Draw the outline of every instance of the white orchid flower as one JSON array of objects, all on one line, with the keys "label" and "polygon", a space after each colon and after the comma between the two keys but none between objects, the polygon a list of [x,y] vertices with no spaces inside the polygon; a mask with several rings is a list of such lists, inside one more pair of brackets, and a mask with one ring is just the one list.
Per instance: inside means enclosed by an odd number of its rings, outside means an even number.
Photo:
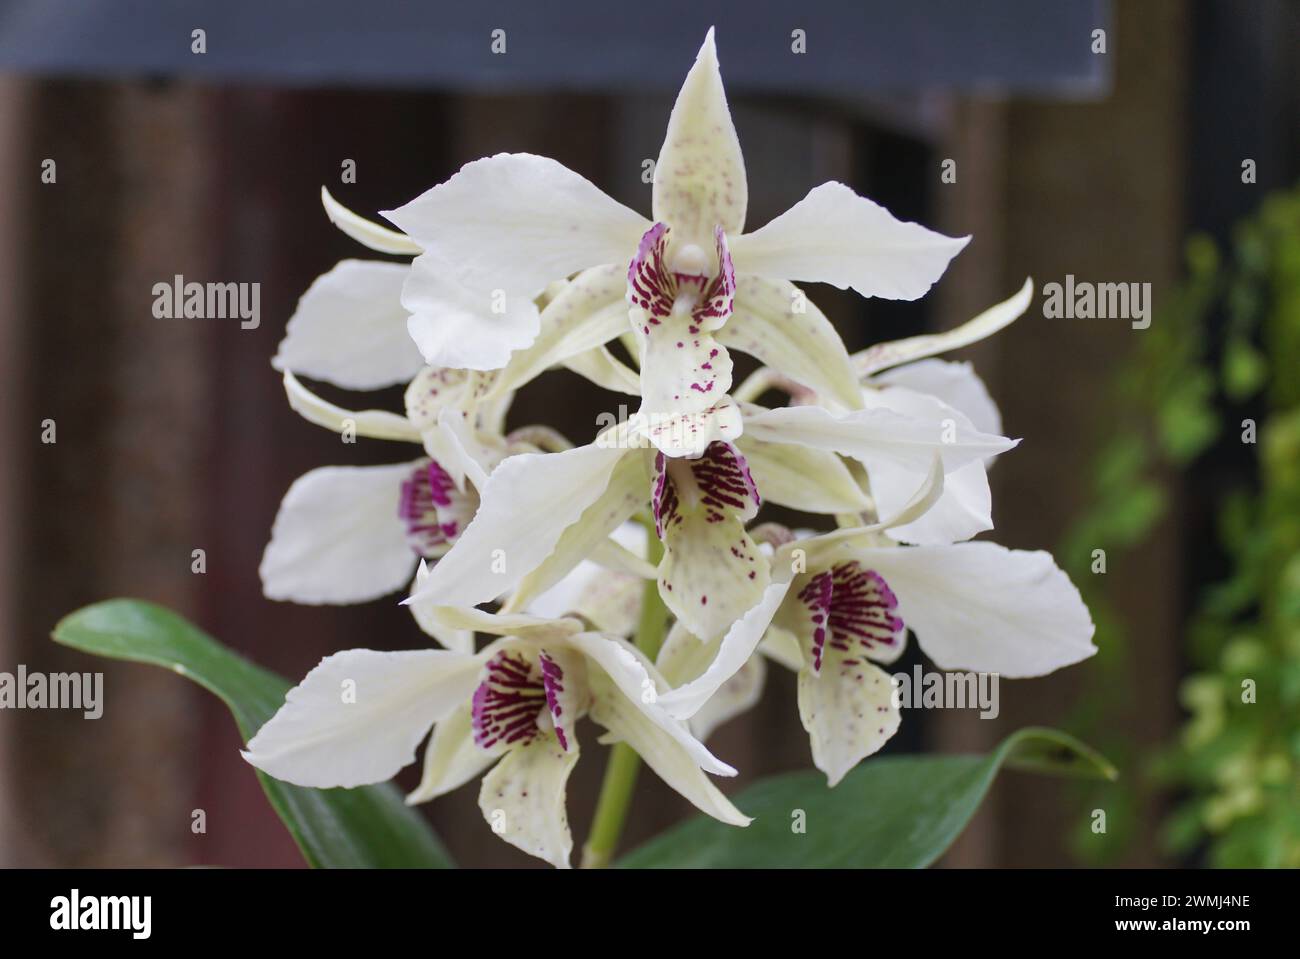
[{"label": "white orchid flower", "polygon": [[475,654],[445,650],[387,652],[359,649],[328,656],[287,694],[285,704],[248,743],[244,756],[252,765],[281,780],[309,787],[350,787],[387,780],[415,759],[416,748],[432,727],[422,781],[407,802],[425,802],[482,775],[479,804],[488,825],[507,842],[558,867],[568,867],[573,844],[565,809],[566,782],[579,756],[576,722],[586,715],[607,731],[601,742],[627,742],[662,779],[702,811],[726,823],[745,827],[750,822],[704,775],[734,775],[736,770],[715,758],[686,728],[656,705],[656,698],[668,689],[653,664],[621,637],[584,631],[579,620],[444,610],[445,627],[492,633],[502,637]]},{"label": "white orchid flower", "polygon": [[878,664],[892,663],[903,652],[906,630],[911,629],[925,654],[940,668],[996,673],[1005,678],[1040,676],[1092,656],[1094,626],[1076,587],[1047,552],[1010,550],[987,541],[934,546],[902,546],[884,537],[884,524],[784,542],[773,558],[774,580],[763,602],[718,642],[704,644],[687,635],[674,635],[660,653],[659,664],[676,688],[660,701],[677,718],[706,717],[691,726],[703,740],[719,714],[727,718],[746,706],[743,692],[754,679],[742,675],[760,651],[797,671],[800,717],[810,736],[814,762],[833,786],[862,759],[880,749],[900,724],[889,675]]},{"label": "white orchid flower", "polygon": [[[639,339],[641,411],[651,418],[703,412],[731,389],[728,346],[743,350],[851,410],[862,405],[856,378],[844,345],[829,322],[790,281],[824,282],[869,296],[912,300],[924,294],[966,243],[900,220],[840,183],[825,183],[760,230],[743,234],[748,195],[743,156],[725,97],[711,28],[674,104],[653,178],[652,222],[607,196],[589,181],[553,160],[528,154],[502,154],[467,164],[451,179],[386,215],[422,248],[402,293],[414,324],[435,323],[450,298],[459,309],[478,309],[480,321],[457,326],[457,364],[486,369],[507,364],[502,344],[529,355],[508,363],[553,365],[574,351],[605,343],[627,330],[628,317]],[[527,303],[552,280],[572,277],[564,333],[535,348],[545,317],[510,310]],[[449,366],[441,345],[424,341],[426,361]],[[489,313],[490,303],[505,310],[509,323]]]}]

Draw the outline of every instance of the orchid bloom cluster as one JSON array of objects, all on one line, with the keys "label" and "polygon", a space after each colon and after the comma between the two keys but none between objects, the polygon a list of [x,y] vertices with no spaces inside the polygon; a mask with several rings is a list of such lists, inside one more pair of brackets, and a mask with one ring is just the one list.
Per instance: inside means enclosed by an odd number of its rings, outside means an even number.
[{"label": "orchid bloom cluster", "polygon": [[[322,193],[330,220],[364,246],[410,262],[346,260],[316,281],[303,297],[276,358],[293,409],[322,427],[419,447],[394,466],[318,468],[297,480],[283,500],[260,571],[267,597],[306,603],[356,603],[407,590],[406,606],[440,648],[397,652],[356,649],[329,656],[307,675],[247,747],[246,759],[271,775],[302,786],[346,787],[386,780],[412,761],[426,735],[423,778],[407,801],[424,802],[478,778],[483,816],[504,840],[557,866],[568,866],[573,843],[565,814],[565,783],[580,753],[578,720],[589,717],[704,813],[739,827],[750,821],[708,778],[736,773],[704,745],[713,730],[759,700],[769,659],[797,673],[799,718],[810,739],[812,760],[832,785],[894,735],[901,719],[887,672],[911,632],[937,667],[1037,677],[1092,655],[1092,623],[1077,591],[1047,553],[1010,550],[972,537],[992,527],[988,466],[1018,442],[1002,436],[999,412],[970,366],[933,358],[999,331],[1027,310],[1032,284],[955,330],[848,352],[832,325],[794,282],[825,282],[872,298],[919,299],[966,243],[903,221],[839,183],[825,183],[763,228],[745,233],[746,174],[710,31],[674,105],[653,179],[653,220],[647,220],[553,160],[520,153],[480,159],[387,217],[401,233],[360,218]],[[514,391],[556,367],[641,400],[638,412],[577,446],[544,425],[504,428]],[[408,382],[404,414],[343,409],[310,392],[294,374],[362,390]],[[823,516],[835,531],[812,535],[757,521],[764,501]],[[763,366],[747,381],[733,385],[731,349],[754,355]],[[651,605],[672,622],[666,638],[641,635]],[[789,403],[768,409],[756,401],[776,393]]]}]

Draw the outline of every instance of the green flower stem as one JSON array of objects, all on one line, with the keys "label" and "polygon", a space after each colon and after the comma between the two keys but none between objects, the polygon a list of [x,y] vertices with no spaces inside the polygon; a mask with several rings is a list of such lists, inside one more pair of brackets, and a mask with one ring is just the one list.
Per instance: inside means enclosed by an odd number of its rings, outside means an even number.
[{"label": "green flower stem", "polygon": [[[590,833],[583,852],[582,868],[602,868],[608,866],[616,850],[634,791],[640,764],[640,756],[625,743],[616,743],[611,749]],[[666,633],[668,613],[659,595],[656,580],[646,580],[643,589],[640,617],[636,635],[636,645],[652,662],[656,659]],[[646,560],[653,566],[657,566],[662,556],[662,548],[652,519],[642,516],[640,520],[647,532]]]}]

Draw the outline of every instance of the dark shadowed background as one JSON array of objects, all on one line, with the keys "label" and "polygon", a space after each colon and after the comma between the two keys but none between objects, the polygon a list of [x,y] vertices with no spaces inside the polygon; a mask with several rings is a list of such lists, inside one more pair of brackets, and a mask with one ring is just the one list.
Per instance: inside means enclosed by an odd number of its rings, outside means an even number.
[{"label": "dark shadowed background", "polygon": [[[295,477],[316,465],[389,462],[406,451],[377,440],[348,445],[292,414],[270,361],[299,294],[342,257],[369,255],[328,224],[317,200],[321,184],[366,217],[401,204],[482,155],[519,150],[556,157],[635,209],[649,210],[641,162],[656,155],[674,92],[711,23],[748,168],[751,226],[762,224],[827,179],[840,179],[905,218],[975,238],[930,296],[916,303],[867,302],[827,287],[810,291],[852,348],[956,324],[1016,291],[1024,277],[1153,283],[1156,302],[1180,274],[1184,236],[1195,227],[1220,236],[1267,191],[1297,178],[1297,3],[1119,2],[604,4],[104,3],[0,1],[0,226],[0,670],[104,670],[106,707],[99,721],[56,711],[0,713],[0,865],[299,865],[299,854],[264,800],[225,709],[181,678],[153,668],[92,660],[47,640],[57,618],[88,602],[123,594],[166,603],[256,661],[293,679],[341,647],[419,647],[425,640],[395,600],[342,608],[306,608],[263,599],[256,570],[279,499]],[[1056,549],[1083,500],[1107,376],[1142,334],[1121,320],[1044,319],[1040,301],[1009,331],[954,358],[973,358],[1004,413],[1007,434],[1027,439],[993,471],[996,538],[1008,547]],[[1222,472],[1250,471],[1249,460],[1229,458],[1174,482],[1174,506],[1142,549],[1108,574],[1132,633],[1138,694],[1116,705],[1106,722],[1143,754],[1168,741],[1181,717],[1175,689],[1186,667],[1180,630],[1196,593],[1220,566],[1211,527]],[[1067,865],[1085,812],[1061,783],[1009,774],[945,863],[963,865]],[[1001,717],[980,722],[973,712],[908,713],[890,751],[982,750],[1020,725],[1069,725],[1093,662],[1048,678],[1003,684]],[[741,780],[811,765],[789,675],[773,668],[762,706],[718,732],[714,750],[743,771]],[[190,280],[261,283],[261,327],[242,331],[237,320],[158,320],[152,314],[152,286],[181,273]],[[580,442],[619,400],[566,373],[553,373],[521,392],[510,423],[546,419]],[[470,786],[425,808],[456,859],[471,865],[536,865],[491,835]],[[687,814],[686,803],[647,774],[631,814],[629,845]],[[1154,837],[1166,796],[1144,794],[1119,863],[1168,864]],[[582,841],[603,762],[593,743],[570,785],[571,819]],[[400,407],[399,389],[354,404]],[[191,835],[191,810],[207,811],[207,834]],[[207,573],[190,573],[192,549],[206,550]],[[1242,184],[1242,159],[1257,161],[1258,183]],[[57,422],[57,444],[39,442],[44,419]],[[207,53],[191,53],[193,28],[206,30]],[[492,30],[505,29],[506,53],[490,52]],[[57,182],[40,182],[44,159],[57,161]],[[342,162],[355,160],[356,184],[340,182]],[[941,182],[943,160],[956,160],[956,183]],[[793,30],[805,30],[807,53],[791,52]]]}]

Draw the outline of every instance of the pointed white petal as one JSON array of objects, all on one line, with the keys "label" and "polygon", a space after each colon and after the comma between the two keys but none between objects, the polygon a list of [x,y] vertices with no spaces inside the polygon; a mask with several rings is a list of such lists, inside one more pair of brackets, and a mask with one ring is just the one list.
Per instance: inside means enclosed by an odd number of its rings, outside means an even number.
[{"label": "pointed white petal", "polygon": [[889,674],[861,657],[829,662],[819,675],[807,668],[800,672],[798,680],[798,701],[801,720],[810,737],[814,764],[827,775],[829,786],[834,787],[862,759],[878,751],[897,730],[900,723],[900,712],[894,704],[893,687]]},{"label": "pointed white petal", "polygon": [[343,260],[329,272],[316,279],[300,299],[271,365],[279,371],[289,370],[351,389],[370,390],[408,382],[424,365],[407,332],[407,314],[400,301],[401,289],[409,267],[385,262]]},{"label": "pointed white petal", "polygon": [[970,238],[950,238],[914,223],[898,221],[887,209],[857,194],[843,183],[829,182],[814,188],[803,200],[756,232],[735,238],[732,249],[738,272],[774,279],[829,283],[841,289],[851,288],[863,296],[913,300],[923,296],[944,272],[950,260],[966,245]]},{"label": "pointed white petal", "polygon": [[668,223],[692,242],[702,245],[711,238],[716,225],[731,233],[741,233],[747,205],[747,185],[742,153],[726,100],[716,52],[714,32],[711,28],[681,88],[670,117],[665,140],[655,167],[653,187],[653,212],[655,220]]},{"label": "pointed white petal", "polygon": [[383,214],[452,269],[453,278],[476,290],[497,290],[532,298],[550,283],[595,265],[630,262],[640,237],[650,225],[642,217],[607,196],[587,180],[552,159],[527,154],[501,154],[466,164],[456,175],[397,210]]},{"label": "pointed white petal", "polygon": [[420,254],[421,248],[410,237],[365,219],[343,206],[322,185],[321,192],[321,201],[330,220],[348,236],[375,251],[394,254]]},{"label": "pointed white petal", "polygon": [[410,313],[406,330],[426,362],[433,366],[479,370],[493,370],[507,365],[512,351],[526,348],[534,341],[539,329],[539,313],[531,294],[503,290],[498,288],[478,289],[456,280],[450,266],[433,254],[427,253],[413,261],[401,294],[401,305]]},{"label": "pointed white petal", "polygon": [[962,425],[961,418],[953,417],[951,422],[937,422],[905,416],[884,408],[860,410],[837,415],[817,406],[801,406],[767,410],[745,416],[745,435],[770,442],[795,444],[836,452],[857,459],[867,465],[878,459],[887,459],[909,469],[919,477],[929,470],[936,452],[942,459],[946,474],[970,462],[979,461],[1012,448],[1020,441],[979,432]]},{"label": "pointed white petal", "polygon": [[486,821],[501,838],[528,854],[544,860],[557,868],[569,868],[572,848],[572,838],[567,819],[566,804],[567,780],[580,755],[577,747],[566,750],[560,746],[555,736],[547,735],[526,744],[511,748],[483,779],[478,803]]},{"label": "pointed white petal", "polygon": [[417,463],[370,467],[323,467],[308,472],[295,481],[281,502],[259,570],[266,597],[309,604],[366,602],[396,591],[408,581],[417,560],[398,514],[401,486]]},{"label": "pointed white petal", "polygon": [[[760,698],[766,676],[766,667],[763,656],[755,654],[746,661],[690,719],[689,728],[700,741],[707,741],[714,730],[753,707]],[[660,651],[656,664],[670,685],[681,685],[701,675],[715,657],[720,641],[705,644],[675,623]]]},{"label": "pointed white petal", "polygon": [[599,347],[570,357],[563,362],[567,368],[605,389],[634,396],[639,395],[640,388],[639,374],[621,361],[614,357],[607,347]]},{"label": "pointed white petal", "polygon": [[748,435],[739,437],[736,443],[746,460],[765,501],[808,512],[825,513],[858,513],[869,508],[870,502],[838,454],[808,447],[765,442]]},{"label": "pointed white petal", "polygon": [[325,400],[304,387],[290,371],[284,371],[284,384],[290,407],[310,422],[335,432],[370,438],[417,443],[421,442],[420,434],[406,417],[383,410],[350,411]]},{"label": "pointed white petal", "polygon": [[1001,415],[987,388],[969,362],[954,362],[935,359],[924,359],[893,368],[873,377],[871,383],[878,386],[897,386],[934,397],[966,415],[980,432],[997,434],[1002,431]]},{"label": "pointed white petal", "polygon": [[628,330],[628,306],[626,301],[627,269],[625,264],[617,263],[588,269],[578,276],[550,301],[540,315],[538,336],[527,348],[518,350],[512,355],[493,388],[495,394],[519,388],[550,367],[601,346]]},{"label": "pointed white petal", "polygon": [[249,742],[243,755],[253,765],[278,779],[305,787],[351,787],[386,780],[415,758],[415,747],[432,726],[470,698],[478,681],[478,658],[445,650],[386,652],[360,649],[329,655],[286,695],[286,702]]},{"label": "pointed white petal", "polygon": [[411,599],[449,606],[473,606],[494,599],[510,590],[551,555],[565,530],[604,492],[625,450],[591,445],[558,453],[522,454],[508,457],[492,472],[482,490],[479,511],[448,554],[432,569],[428,578]]},{"label": "pointed white petal", "polygon": [[923,335],[902,340],[878,344],[856,354],[853,358],[859,374],[865,376],[893,366],[967,346],[994,334],[1009,325],[1026,311],[1033,297],[1033,279],[1027,279],[1021,289],[1009,299],[990,308],[964,324],[944,333]]},{"label": "pointed white petal", "polygon": [[884,577],[898,598],[898,612],[928,656],[941,668],[995,672],[1009,678],[1043,675],[1084,659],[1097,652],[1091,641],[1094,627],[1077,589],[1044,551],[1013,551],[989,542],[978,541],[948,546],[922,546],[855,550],[855,558]]},{"label": "pointed white petal", "polygon": [[500,751],[485,750],[475,744],[471,732],[471,706],[467,703],[458,707],[447,717],[436,724],[426,749],[421,783],[405,798],[408,805],[426,802],[456,789],[478,776],[499,757]]},{"label": "pointed white petal", "polygon": [[797,287],[785,280],[773,280],[743,274],[738,279],[734,314],[716,335],[722,344],[755,357],[774,370],[848,409],[861,407],[861,389],[852,362],[841,338],[824,314]]},{"label": "pointed white petal", "polygon": [[605,489],[582,513],[578,520],[566,529],[547,558],[520,581],[518,588],[509,603],[511,609],[527,608],[540,596],[553,588],[583,560],[588,557],[639,508],[644,508],[647,502],[649,483],[645,454],[634,452],[621,459],[613,471]]},{"label": "pointed white petal", "polygon": [[[415,621],[422,631],[433,638],[444,648],[459,652],[474,653],[475,642],[473,630],[448,625],[437,613],[442,608],[420,602],[409,604],[409,608]],[[427,576],[429,567],[422,557],[416,572],[416,577],[410,588],[411,593],[416,591]]]}]

